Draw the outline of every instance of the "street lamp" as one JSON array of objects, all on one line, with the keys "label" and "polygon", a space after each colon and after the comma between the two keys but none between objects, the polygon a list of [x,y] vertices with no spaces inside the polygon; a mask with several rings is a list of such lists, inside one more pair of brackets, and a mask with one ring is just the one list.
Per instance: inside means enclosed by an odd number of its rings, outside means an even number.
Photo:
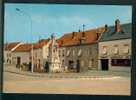
[{"label": "street lamp", "polygon": [[[30,32],[32,36],[32,19],[30,15],[24,11],[23,11],[18,8],[16,8],[16,12],[17,11],[23,14],[27,15],[30,20]],[[33,63],[33,42],[31,45],[31,50],[32,48],[31,53],[31,72],[33,73],[34,64]],[[31,35],[31,39],[32,41],[32,37]]]}]

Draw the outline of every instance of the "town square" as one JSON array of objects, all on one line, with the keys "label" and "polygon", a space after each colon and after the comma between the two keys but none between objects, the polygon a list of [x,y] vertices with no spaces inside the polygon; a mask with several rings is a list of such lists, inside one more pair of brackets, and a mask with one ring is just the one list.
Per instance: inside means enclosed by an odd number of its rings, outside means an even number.
[{"label": "town square", "polygon": [[[96,9],[86,11],[84,10],[90,7],[82,6],[78,5],[77,7],[80,7],[81,12],[79,13],[77,8],[72,6],[64,5],[62,6],[58,5],[43,7],[44,9],[42,13],[35,12],[41,7],[30,6],[36,10],[30,9],[31,13],[30,14],[18,5],[13,7],[7,4],[6,23],[13,24],[8,21],[8,13],[15,13],[18,21],[15,20],[16,27],[12,26],[12,28],[7,25],[5,38],[4,51],[4,67],[3,78],[4,76],[3,88],[5,93],[38,93],[47,94],[45,93],[54,94],[73,94],[106,95],[130,95],[131,91],[131,38],[132,31],[131,18],[131,7],[127,6],[121,7],[108,7],[113,11],[118,12],[109,17],[103,21],[103,24],[89,24],[90,23],[94,23],[90,21],[88,16],[93,16],[87,12],[91,11],[95,15],[93,12]],[[44,11],[46,20],[46,27],[42,25],[44,17],[36,17],[37,13],[42,15]],[[14,32],[28,32],[27,36],[16,33],[8,35],[11,29],[13,33]],[[41,30],[49,33],[45,34],[37,34],[33,32],[42,31]],[[124,9],[128,10],[128,14],[119,15]],[[53,8],[61,12],[61,14],[58,13],[54,14],[52,10]],[[98,5],[93,7],[97,9],[96,11],[100,10]],[[99,20],[103,20],[101,19],[97,15],[96,21],[95,23]],[[37,23],[39,23],[40,27],[36,24],[34,24],[35,19]],[[106,6],[102,9],[108,12]],[[82,16],[83,14],[88,15],[87,17]],[[24,23],[24,30],[23,26],[20,22]],[[72,26],[72,20],[75,25]],[[70,23],[68,22],[66,23],[67,20],[71,21]],[[10,10],[9,11],[8,7],[13,9]],[[71,18],[67,17],[67,15],[71,16]],[[52,18],[51,21],[47,21],[49,19]],[[64,9],[62,10],[59,9],[64,7]],[[65,13],[65,10],[70,12]],[[22,25],[21,28],[17,25]],[[46,13],[49,14],[47,18]],[[27,5],[26,8],[30,8]],[[27,22],[29,18],[29,22]],[[18,15],[21,14],[21,16]],[[61,17],[61,19],[58,18]]]}]

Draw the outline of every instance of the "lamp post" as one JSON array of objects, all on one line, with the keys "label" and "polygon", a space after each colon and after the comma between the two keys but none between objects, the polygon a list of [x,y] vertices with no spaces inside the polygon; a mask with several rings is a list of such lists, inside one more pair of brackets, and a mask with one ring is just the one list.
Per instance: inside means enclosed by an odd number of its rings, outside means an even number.
[{"label": "lamp post", "polygon": [[[16,8],[16,12],[17,11],[21,13],[27,15],[27,16],[30,20],[30,32],[32,36],[32,19],[30,15],[24,11],[23,11],[18,8]],[[34,64],[33,63],[33,42],[31,45],[31,72],[33,73]],[[31,39],[32,41],[32,37],[31,35]]]}]

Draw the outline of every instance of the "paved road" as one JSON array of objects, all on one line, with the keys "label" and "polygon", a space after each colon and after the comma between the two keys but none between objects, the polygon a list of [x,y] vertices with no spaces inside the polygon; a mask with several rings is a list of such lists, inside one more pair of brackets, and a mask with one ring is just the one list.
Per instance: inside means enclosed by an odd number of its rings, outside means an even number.
[{"label": "paved road", "polygon": [[90,94],[109,95],[130,95],[130,78],[128,77],[111,77],[99,78],[95,77],[89,78],[53,78],[39,77],[31,76],[20,74],[13,73],[9,72],[4,72],[4,92],[9,93],[13,92],[16,93],[44,93],[63,94]]}]

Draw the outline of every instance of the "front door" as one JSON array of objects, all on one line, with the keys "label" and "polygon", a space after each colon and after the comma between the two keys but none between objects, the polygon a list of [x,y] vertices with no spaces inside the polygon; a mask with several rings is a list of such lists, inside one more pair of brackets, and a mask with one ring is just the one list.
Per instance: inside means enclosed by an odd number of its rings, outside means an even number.
[{"label": "front door", "polygon": [[17,57],[17,65],[20,65],[21,63],[21,58],[19,57]]},{"label": "front door", "polygon": [[108,67],[109,63],[108,59],[101,59],[101,66],[102,70],[108,70],[109,66]]},{"label": "front door", "polygon": [[45,70],[48,74],[49,70],[49,62],[46,62],[45,66]]},{"label": "front door", "polygon": [[77,67],[76,65],[77,72],[80,72],[80,62],[81,61],[77,60]]}]

